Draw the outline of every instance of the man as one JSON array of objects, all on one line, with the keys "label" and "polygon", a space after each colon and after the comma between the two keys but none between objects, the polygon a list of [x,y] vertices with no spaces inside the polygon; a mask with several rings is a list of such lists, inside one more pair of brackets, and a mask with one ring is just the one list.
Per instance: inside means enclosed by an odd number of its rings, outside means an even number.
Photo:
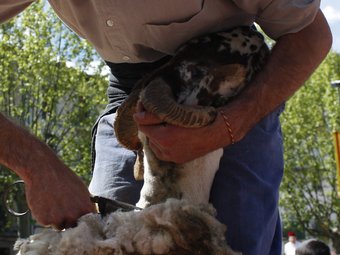
[{"label": "man", "polygon": [[284,246],[284,254],[287,255],[295,255],[296,250],[299,246],[301,244],[297,240],[295,233],[290,231],[289,233],[288,231],[288,241]]},{"label": "man", "polygon": [[[221,109],[229,120],[235,144],[231,145],[231,137],[226,131],[223,117],[219,115],[214,123],[206,127],[190,130],[169,125],[159,125],[160,121],[148,112],[138,112],[134,117],[140,128],[149,138],[151,148],[160,159],[181,163],[189,161],[217,148],[225,147],[225,152],[211,192],[211,201],[216,208],[218,219],[228,226],[227,240],[231,247],[248,255],[281,254],[281,230],[278,209],[278,191],[283,170],[282,141],[278,117],[286,100],[299,88],[324,58],[329,50],[332,40],[328,25],[319,7],[319,0],[185,0],[134,1],[128,0],[114,1],[74,0],[62,1],[50,0],[51,5],[64,22],[77,33],[91,42],[110,67],[113,74],[108,92],[110,104],[95,126],[94,133],[94,171],[90,189],[92,194],[121,200],[132,203],[136,202],[141,184],[133,181],[131,167],[135,159],[135,154],[120,147],[115,139],[112,124],[115,110],[129,92],[134,82],[166,61],[179,45],[196,36],[241,25],[252,25],[255,21],[276,43],[267,64],[236,100]],[[47,147],[1,116],[0,123],[0,162],[12,169],[26,182],[27,198],[33,215],[40,223],[60,228],[73,226],[79,215],[93,211],[87,190],[79,180]],[[0,5],[0,21],[5,21],[26,8],[34,0],[1,0]]]}]

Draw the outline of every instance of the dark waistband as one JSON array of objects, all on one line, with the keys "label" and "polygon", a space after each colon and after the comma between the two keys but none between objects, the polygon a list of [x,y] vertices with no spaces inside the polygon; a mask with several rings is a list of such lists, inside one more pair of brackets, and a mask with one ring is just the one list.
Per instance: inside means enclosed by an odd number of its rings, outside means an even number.
[{"label": "dark waistband", "polygon": [[114,63],[106,61],[106,63],[109,67],[112,75],[116,78],[117,81],[124,81],[137,80],[141,78],[147,73],[151,72],[156,69],[158,68],[167,62],[168,62],[171,57],[167,56],[155,62],[130,63]]}]

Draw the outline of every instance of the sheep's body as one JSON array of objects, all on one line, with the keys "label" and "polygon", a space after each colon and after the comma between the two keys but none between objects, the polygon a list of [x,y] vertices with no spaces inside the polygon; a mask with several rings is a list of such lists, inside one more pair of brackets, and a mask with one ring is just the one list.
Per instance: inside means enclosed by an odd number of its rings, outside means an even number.
[{"label": "sheep's body", "polygon": [[[193,113],[186,115],[179,121],[182,109],[178,110],[170,107],[167,111],[160,113],[159,109],[166,103],[168,95],[179,105],[189,112],[196,106],[205,107],[208,115],[213,115],[209,121],[213,121],[216,115],[215,108],[225,105],[229,99],[238,94],[245,85],[262,66],[269,51],[261,34],[251,29],[242,27],[234,29],[228,32],[223,32],[203,37],[193,40],[181,47],[172,61],[159,69],[151,78],[147,76],[144,87],[139,92],[139,99],[149,111],[153,112],[166,122],[174,121],[176,125],[193,128],[210,124],[202,121]],[[223,150],[219,149],[185,164],[176,164],[159,160],[149,148],[148,140],[143,133],[138,132],[138,136],[141,142],[144,153],[143,165],[144,169],[144,184],[137,206],[143,208],[153,204],[164,202],[168,197],[184,198],[195,204],[208,203],[211,187],[215,174],[218,169]],[[175,115],[174,119],[167,119],[170,114]],[[162,98],[157,101],[153,98]],[[118,118],[118,122],[122,119]]]},{"label": "sheep's body", "polygon": [[27,240],[19,240],[16,245],[20,250],[19,255],[113,255],[146,254],[150,255],[154,254],[181,255],[197,254],[214,255],[237,255],[226,244],[224,237],[225,226],[217,221],[214,216],[214,209],[210,206],[206,205],[196,206],[183,200],[171,199],[164,203],[148,207],[142,211],[136,212],[116,212],[102,218],[97,214],[89,214],[84,216],[80,219],[77,227],[60,232],[49,229],[41,233],[32,236]]}]

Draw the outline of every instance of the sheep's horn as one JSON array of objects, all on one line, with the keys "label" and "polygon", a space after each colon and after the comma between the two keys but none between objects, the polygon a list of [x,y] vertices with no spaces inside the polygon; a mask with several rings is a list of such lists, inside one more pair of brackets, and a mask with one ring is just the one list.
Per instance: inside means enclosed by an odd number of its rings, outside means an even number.
[{"label": "sheep's horn", "polygon": [[131,93],[128,98],[124,101],[120,107],[118,108],[115,120],[114,125],[115,134],[119,142],[128,149],[133,150],[138,150],[142,148],[142,145],[138,137],[138,129],[136,124],[133,118],[133,114],[134,114],[136,110],[136,106],[139,96],[141,90],[141,86],[137,86]]},{"label": "sheep's horn", "polygon": [[141,93],[140,98],[143,105],[147,111],[153,113],[159,117],[163,121],[174,125],[186,127],[199,127],[204,126],[212,122],[215,118],[217,114],[215,108],[211,107],[201,107],[184,105],[178,104],[175,100],[174,96],[170,87],[165,81],[160,78],[158,78],[151,81],[144,89]]},{"label": "sheep's horn", "polygon": [[115,134],[118,140],[122,145],[128,149],[137,151],[142,149],[142,144],[138,137],[138,128],[133,118],[133,114],[136,112],[136,108],[141,92],[144,87],[145,83],[150,80],[154,75],[154,74],[157,71],[147,74],[140,80],[136,84],[129,95],[126,99],[117,110],[116,117],[114,122],[114,126]]}]

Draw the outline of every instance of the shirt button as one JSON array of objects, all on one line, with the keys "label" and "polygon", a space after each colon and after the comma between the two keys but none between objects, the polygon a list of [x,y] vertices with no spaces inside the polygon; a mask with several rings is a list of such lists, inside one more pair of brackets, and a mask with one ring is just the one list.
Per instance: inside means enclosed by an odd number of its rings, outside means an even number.
[{"label": "shirt button", "polygon": [[107,26],[112,27],[114,24],[113,20],[110,19],[106,21]]},{"label": "shirt button", "polygon": [[126,61],[130,60],[130,57],[126,56],[123,56],[123,60]]}]

